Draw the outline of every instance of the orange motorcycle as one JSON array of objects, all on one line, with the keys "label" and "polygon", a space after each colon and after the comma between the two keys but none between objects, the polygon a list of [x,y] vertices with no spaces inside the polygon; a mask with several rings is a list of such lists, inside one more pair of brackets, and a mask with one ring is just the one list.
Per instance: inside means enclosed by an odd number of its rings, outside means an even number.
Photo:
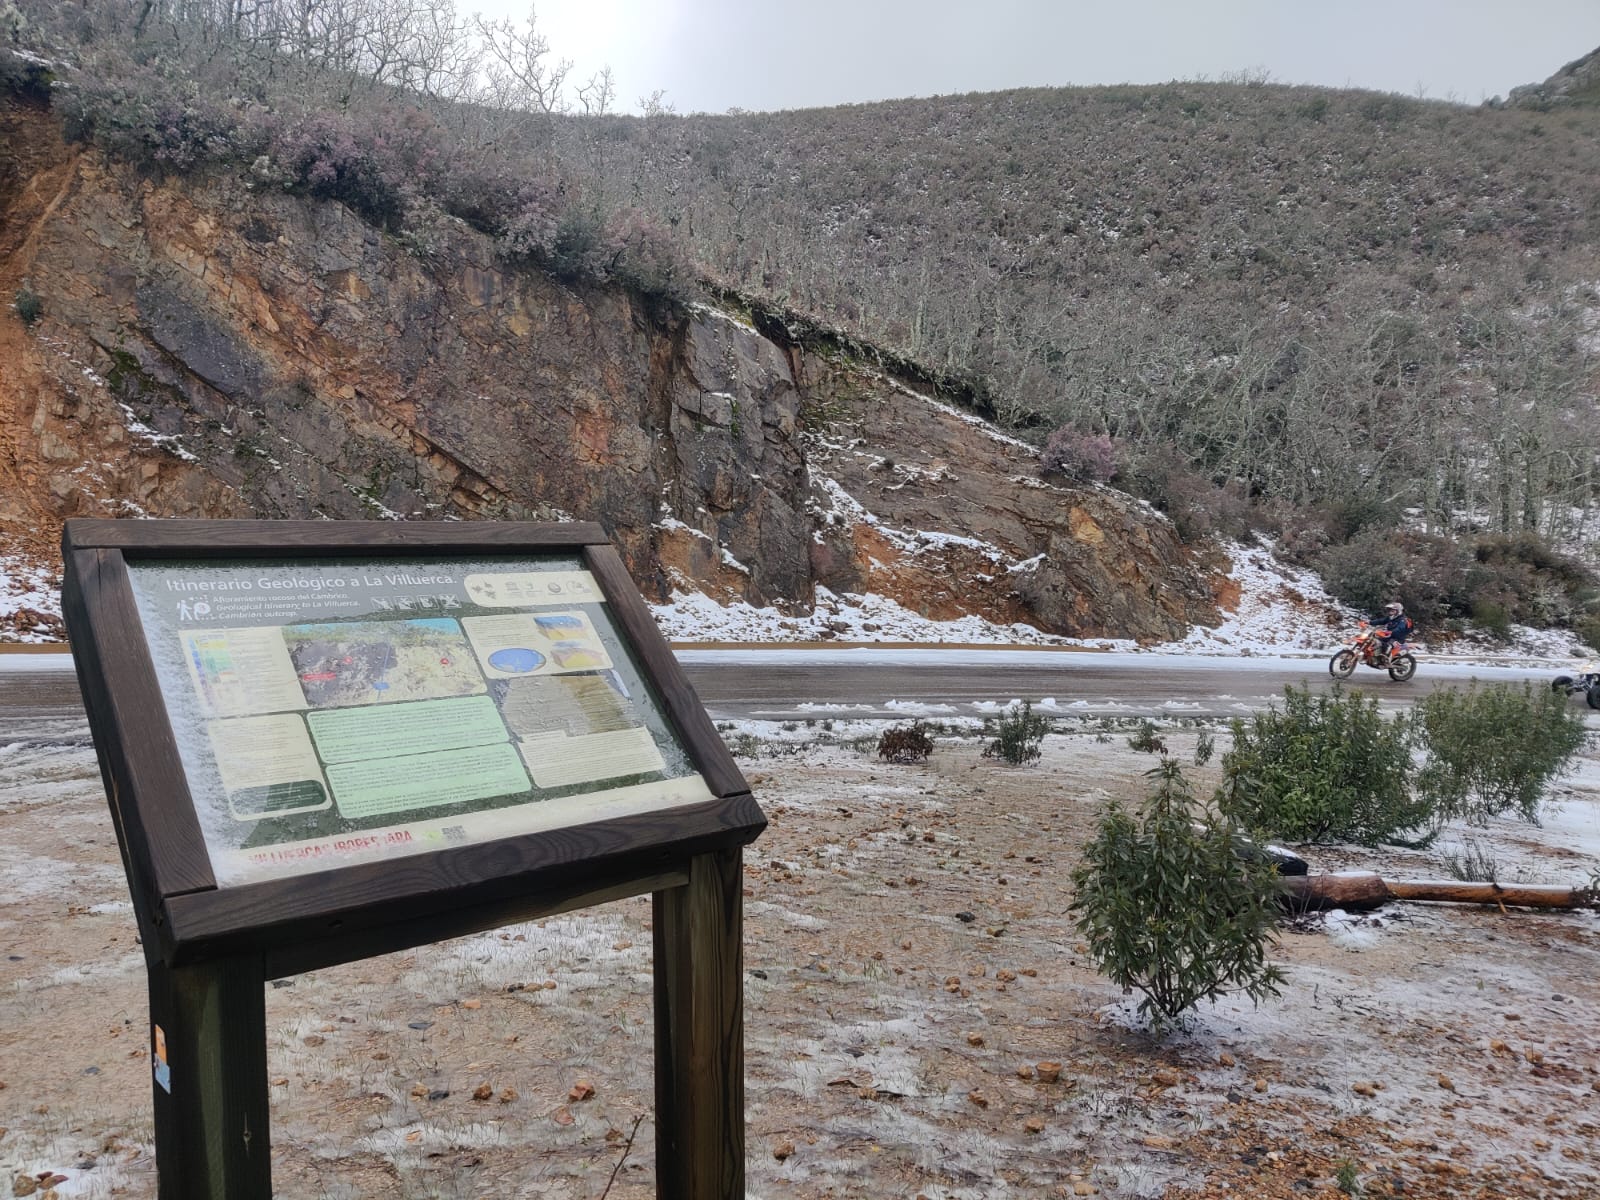
[{"label": "orange motorcycle", "polygon": [[1361,664],[1380,670],[1386,670],[1393,680],[1403,682],[1410,680],[1414,675],[1417,667],[1416,658],[1409,652],[1390,653],[1387,632],[1372,629],[1368,621],[1361,620],[1356,633],[1345,646],[1333,655],[1329,663],[1330,674],[1337,679],[1348,679]]}]

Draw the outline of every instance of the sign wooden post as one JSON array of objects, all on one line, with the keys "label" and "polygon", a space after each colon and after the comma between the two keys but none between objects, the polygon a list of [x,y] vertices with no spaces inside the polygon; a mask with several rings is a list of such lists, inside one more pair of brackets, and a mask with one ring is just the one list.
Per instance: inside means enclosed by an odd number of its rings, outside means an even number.
[{"label": "sign wooden post", "polygon": [[242,956],[176,967],[156,962],[149,969],[156,1152],[162,1197],[271,1197],[272,1191],[270,1162],[264,977],[260,958]]},{"label": "sign wooden post", "polygon": [[676,1200],[743,1195],[744,1167],[744,1066],[742,1048],[742,851],[734,849],[700,856],[691,862],[687,886],[653,895],[653,914],[658,1164],[658,1199]]},{"label": "sign wooden post", "polygon": [[264,985],[275,978],[635,895],[653,894],[658,1196],[665,1200],[744,1197],[741,849],[765,828],[765,818],[600,528],[594,525],[96,520],[68,522],[63,538],[66,621],[147,960],[160,1200],[256,1200],[272,1195]]}]

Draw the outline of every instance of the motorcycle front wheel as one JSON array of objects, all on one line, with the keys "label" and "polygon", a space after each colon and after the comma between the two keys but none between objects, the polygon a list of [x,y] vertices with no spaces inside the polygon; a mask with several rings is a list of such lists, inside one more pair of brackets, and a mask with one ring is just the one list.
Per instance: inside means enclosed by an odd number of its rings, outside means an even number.
[{"label": "motorcycle front wheel", "polygon": [[1358,663],[1357,655],[1353,650],[1344,649],[1335,653],[1330,660],[1329,665],[1330,674],[1337,679],[1346,679],[1352,675]]},{"label": "motorcycle front wheel", "polygon": [[1417,667],[1417,663],[1413,656],[1407,653],[1399,655],[1388,665],[1388,672],[1392,680],[1403,682],[1410,680],[1414,675]]},{"label": "motorcycle front wheel", "polygon": [[1600,685],[1595,685],[1590,687],[1586,694],[1586,701],[1590,708],[1600,710]]}]

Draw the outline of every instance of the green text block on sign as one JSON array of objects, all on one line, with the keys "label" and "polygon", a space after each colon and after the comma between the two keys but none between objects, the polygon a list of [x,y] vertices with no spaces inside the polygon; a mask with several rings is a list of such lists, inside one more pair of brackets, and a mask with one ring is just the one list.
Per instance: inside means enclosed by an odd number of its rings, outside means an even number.
[{"label": "green text block on sign", "polygon": [[331,765],[326,770],[339,812],[349,818],[419,811],[445,805],[461,806],[468,812],[475,801],[530,791],[530,780],[513,745],[503,744],[396,758]]},{"label": "green text block on sign", "polygon": [[308,721],[316,748],[324,764],[416,755],[508,741],[510,736],[492,700],[486,695],[455,699],[409,702],[379,707],[331,710],[309,714]]}]

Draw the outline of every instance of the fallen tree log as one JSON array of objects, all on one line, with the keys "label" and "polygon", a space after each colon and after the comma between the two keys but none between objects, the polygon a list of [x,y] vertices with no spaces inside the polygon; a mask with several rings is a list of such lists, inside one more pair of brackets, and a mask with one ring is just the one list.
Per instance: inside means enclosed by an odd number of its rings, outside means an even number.
[{"label": "fallen tree log", "polygon": [[1344,872],[1282,878],[1280,902],[1289,911],[1298,912],[1339,908],[1348,911],[1371,911],[1391,900],[1492,904],[1507,906],[1570,909],[1596,906],[1596,894],[1589,889],[1560,886],[1424,880],[1386,881],[1373,872]]},{"label": "fallen tree log", "polygon": [[1412,880],[1395,880],[1387,882],[1389,894],[1396,899],[1467,903],[1489,903],[1514,906],[1567,909],[1592,906],[1595,900],[1588,889],[1549,885],[1502,884],[1491,882],[1475,882]]},{"label": "fallen tree log", "polygon": [[1346,872],[1341,873],[1285,877],[1281,879],[1282,891],[1279,903],[1292,912],[1318,911],[1337,908],[1357,912],[1374,910],[1391,899],[1387,886],[1377,874],[1369,872]]}]

